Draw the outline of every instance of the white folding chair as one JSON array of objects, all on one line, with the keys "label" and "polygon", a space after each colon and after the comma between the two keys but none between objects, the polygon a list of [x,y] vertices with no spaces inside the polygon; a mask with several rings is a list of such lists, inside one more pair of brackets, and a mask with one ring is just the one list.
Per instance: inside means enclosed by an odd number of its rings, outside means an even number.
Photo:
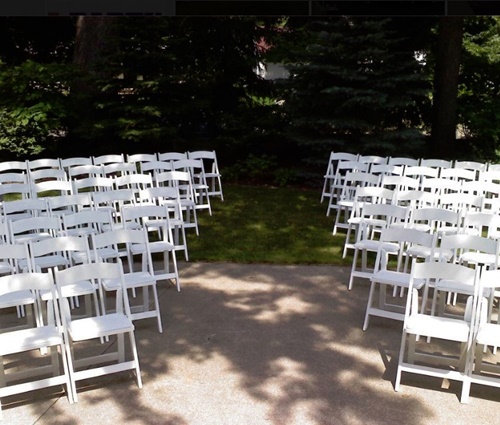
[{"label": "white folding chair", "polygon": [[[484,357],[487,347],[493,347],[493,354],[497,353],[495,348],[500,346],[500,321],[497,316],[497,321],[492,320],[490,305],[488,298],[481,298],[478,303],[477,314],[475,322],[476,328],[473,335],[472,348],[470,352],[469,365],[468,370],[471,384],[476,384],[490,386],[500,388],[500,369],[495,355],[493,360]],[[500,269],[482,270],[479,281],[479,294],[498,291],[500,287]]]},{"label": "white folding chair", "polygon": [[[338,228],[348,228],[348,220],[354,204],[354,196],[358,187],[374,186],[378,186],[381,177],[369,173],[361,172],[347,172],[347,173],[344,179],[344,186],[336,204],[331,206],[331,208],[335,209],[335,219],[332,233],[335,235]],[[343,214],[343,219],[340,218]]]},{"label": "white folding chair", "polygon": [[[380,233],[383,228],[399,223],[403,223],[407,221],[409,212],[408,208],[389,204],[368,204],[364,206],[362,211],[363,215],[359,225],[359,229],[357,233],[357,240],[354,246],[354,252],[351,271],[348,286],[351,291],[354,278],[357,277],[369,279],[372,275],[374,270],[368,267],[368,252],[377,253],[381,244],[386,252],[397,252],[400,246],[396,243],[386,243],[379,240]],[[361,252],[361,267],[358,267],[357,260]]]},{"label": "white folding chair", "polygon": [[[416,282],[433,280],[450,279],[477,288],[477,271],[458,264],[440,262],[414,263],[412,267],[405,313],[399,358],[394,389],[399,392],[403,372],[411,373],[454,380],[462,382],[461,402],[467,402],[470,386],[470,380],[467,361],[471,349],[474,327],[473,319],[478,297],[477,289],[474,294],[469,300],[464,314],[459,318],[451,318],[439,316],[433,316],[419,308],[419,292],[416,287]],[[435,339],[458,343],[460,347],[458,354],[452,357],[448,350],[436,344]],[[423,337],[432,338],[433,344],[429,345]],[[417,344],[422,351],[417,351]]]},{"label": "white folding chair", "polygon": [[[158,326],[158,331],[162,334],[162,324],[157,292],[157,282],[158,278],[155,276],[149,243],[146,229],[135,230],[133,229],[118,229],[111,231],[95,235],[91,235],[95,258],[103,260],[120,260],[122,259],[127,261],[128,271],[124,275],[124,284],[126,288],[134,292],[139,289],[142,289],[142,303],[131,306],[132,320],[137,320],[149,318],[156,318]],[[101,290],[101,304],[103,309],[105,309],[105,304],[106,292],[115,292],[121,288],[121,282],[117,279],[106,279],[102,281]],[[134,271],[134,255],[140,255],[141,259],[141,271]],[[151,306],[149,300],[149,291],[151,290],[153,297],[153,305]],[[119,245],[124,245],[124,252],[119,250]],[[136,250],[132,249],[133,245],[138,246]],[[113,251],[117,252],[115,256],[111,255]]]},{"label": "white folding chair", "polygon": [[[127,291],[125,287],[123,272],[121,263],[105,263],[99,262],[79,265],[63,270],[55,270],[55,277],[61,310],[62,321],[66,340],[65,351],[70,371],[70,382],[75,402],[77,399],[77,392],[76,383],[82,380],[129,370],[135,371],[138,386],[142,389],[142,382],[138,356],[134,333],[134,326],[132,322]],[[90,282],[97,291],[103,280],[110,280],[116,282],[116,295],[114,308],[112,313],[105,309],[102,314],[83,318],[73,318],[68,300],[64,297],[65,289],[83,280]],[[107,350],[99,350],[102,354],[83,358],[78,352],[78,343],[98,339],[109,339],[109,337],[116,337],[116,351],[110,351],[114,344],[110,344]],[[131,359],[127,359],[124,338],[128,334],[131,351]]]},{"label": "white folding chair", "polygon": [[207,209],[212,216],[212,213],[209,192],[209,187],[206,181],[204,167],[202,160],[187,159],[185,160],[172,161],[172,170],[175,171],[187,172],[191,179],[191,185],[190,185],[194,195],[194,199],[196,203],[196,210]]},{"label": "white folding chair", "polygon": [[[65,386],[69,402],[73,403],[73,395],[67,358],[65,354],[65,344],[58,306],[58,302],[48,302],[46,324],[19,330],[0,333],[0,357],[1,361],[0,374],[0,398],[53,386]],[[52,300],[56,300],[55,287],[51,273],[21,273],[19,274],[0,277],[0,298],[27,291],[36,294],[42,291],[50,291],[53,295]],[[45,349],[50,348],[50,361],[48,365],[42,359],[31,356],[27,362],[20,356],[10,362],[7,360],[22,353]],[[41,366],[33,366],[39,361]],[[63,366],[61,372],[60,367],[61,360]],[[7,372],[11,368],[11,373]]]},{"label": "white folding chair", "polygon": [[168,222],[172,230],[175,248],[176,251],[180,250],[184,251],[185,260],[189,261],[186,235],[179,193],[177,187],[169,187],[164,186],[149,188],[139,191],[139,203],[142,205],[148,204],[155,205],[166,206],[169,214]]},{"label": "white folding chair", "polygon": [[[434,259],[434,250],[437,236],[415,229],[389,227],[382,230],[374,271],[370,279],[371,282],[363,327],[364,332],[368,327],[370,315],[395,320],[404,321],[405,305],[402,298],[398,295],[394,289],[399,289],[402,294],[409,288],[410,276],[410,270],[407,269],[409,256],[406,251],[411,247],[415,249],[422,247],[429,250],[429,255],[423,261],[430,261]],[[392,302],[387,302],[387,291],[388,287],[394,293]],[[419,289],[427,282],[423,281],[414,282],[414,288]],[[394,256],[397,264],[393,267],[389,266],[390,255]],[[390,244],[390,250],[384,250],[384,244]],[[427,287],[422,299],[427,300]],[[397,244],[398,250],[394,251],[392,244]],[[418,256],[413,256],[412,263],[416,262]],[[375,295],[378,291],[378,303],[375,302]],[[423,302],[422,309],[426,308]]]},{"label": "white folding chair", "polygon": [[[221,200],[224,200],[223,195],[221,179],[221,174],[218,165],[217,158],[215,150],[213,151],[196,151],[187,153],[188,159],[202,160],[204,163],[204,179],[209,187],[209,196],[220,196]],[[194,177],[197,178],[196,174]]]},{"label": "white folding chair", "polygon": [[199,232],[197,216],[197,207],[189,173],[180,171],[169,171],[167,172],[155,174],[156,187],[173,187],[178,190],[185,228],[190,228],[194,227],[197,235],[199,235]]},{"label": "white folding chair", "polygon": [[[178,291],[180,291],[180,283],[175,252],[175,248],[170,221],[168,208],[164,205],[139,205],[123,209],[123,219],[125,223],[133,222],[140,228],[144,228],[148,233],[153,232],[158,232],[158,239],[147,242],[151,254],[158,253],[163,254],[163,270],[153,270],[154,275],[157,280],[170,280],[175,282]],[[139,244],[135,243],[130,246],[132,256],[147,254],[145,244]],[[132,226],[127,228],[133,228]]]}]

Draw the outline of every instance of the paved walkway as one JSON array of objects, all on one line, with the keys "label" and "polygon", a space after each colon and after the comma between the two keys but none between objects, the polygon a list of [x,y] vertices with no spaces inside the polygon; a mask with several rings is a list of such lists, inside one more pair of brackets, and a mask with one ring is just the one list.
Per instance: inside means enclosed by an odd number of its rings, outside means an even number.
[{"label": "paved walkway", "polygon": [[408,425],[494,423],[500,407],[500,390],[474,386],[469,405],[459,404],[460,385],[453,383],[446,390],[439,379],[404,375],[400,393],[393,392],[393,381],[399,348],[401,323],[374,319],[365,333],[361,328],[368,290],[367,282],[357,281],[351,293],[345,288],[349,271],[345,268],[325,266],[280,266],[190,263],[181,265],[182,289],[180,293],[160,285],[164,333],[159,335],[154,320],[138,321],[136,332],[144,386],[139,390],[128,372],[79,384],[79,402],[71,406],[57,388],[4,399],[4,424],[108,424],[237,425],[404,424]]}]

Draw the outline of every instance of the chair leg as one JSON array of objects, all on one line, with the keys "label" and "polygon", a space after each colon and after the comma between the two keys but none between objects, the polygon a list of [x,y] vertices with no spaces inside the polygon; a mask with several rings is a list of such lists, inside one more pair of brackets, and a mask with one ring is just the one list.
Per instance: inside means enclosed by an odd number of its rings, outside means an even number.
[{"label": "chair leg", "polygon": [[373,297],[375,289],[375,282],[371,282],[371,284],[368,298],[363,327],[363,331],[366,331],[367,328],[369,323],[369,315],[370,317],[369,310],[371,309],[373,301]]},{"label": "chair leg", "polygon": [[356,267],[357,259],[359,250],[356,247],[354,253],[353,257],[353,261],[350,276],[348,286],[348,290],[350,290],[352,289],[354,274]]}]

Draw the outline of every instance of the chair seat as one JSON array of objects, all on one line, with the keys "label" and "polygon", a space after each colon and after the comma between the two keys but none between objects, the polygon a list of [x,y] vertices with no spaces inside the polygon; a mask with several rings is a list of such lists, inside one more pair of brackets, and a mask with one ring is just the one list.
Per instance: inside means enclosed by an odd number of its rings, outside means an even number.
[{"label": "chair seat", "polygon": [[356,249],[377,251],[380,248],[387,252],[397,252],[399,248],[399,244],[387,242],[382,242],[375,240],[367,239],[365,240],[361,240],[355,243],[354,246]]},{"label": "chair seat", "polygon": [[[151,285],[156,284],[157,278],[151,275],[149,272],[139,272],[125,273],[124,276],[125,280],[125,284],[127,288],[137,288],[142,287],[147,285]],[[103,286],[106,291],[115,291],[121,287],[119,279],[103,279]]]},{"label": "chair seat", "polygon": [[134,326],[130,319],[126,315],[118,313],[114,313],[112,314],[107,314],[104,316],[91,317],[71,321],[68,327],[68,330],[73,340],[78,341],[92,339],[125,332],[130,332],[134,330]]},{"label": "chair seat", "polygon": [[[165,241],[158,241],[154,242],[150,242],[149,245],[151,253],[156,253],[160,252],[171,251],[175,248],[173,244]],[[133,244],[131,247],[131,251],[133,255],[143,254],[146,250],[146,244]]]},{"label": "chair seat", "polygon": [[[408,273],[399,272],[390,270],[381,270],[371,275],[373,276],[369,279],[373,282],[388,284],[393,285],[400,287],[408,288],[410,280],[411,275]],[[414,287],[418,289],[422,287],[425,283],[426,280],[420,279],[414,281]]]},{"label": "chair seat", "polygon": [[414,314],[408,317],[405,327],[405,329],[408,333],[441,339],[445,339],[460,342],[466,342],[469,334],[469,325],[466,321],[447,318],[440,316],[431,316],[420,314]]},{"label": "chair seat", "polygon": [[[429,247],[418,245],[416,245],[409,248],[406,252],[408,255],[421,258],[429,258],[431,254],[431,248]],[[453,252],[449,249],[445,249],[437,248],[434,252],[434,260],[445,259],[447,262],[453,256]]]},{"label": "chair seat", "polygon": [[62,344],[62,337],[57,327],[51,325],[14,331],[0,335],[0,356],[22,352],[50,346]]},{"label": "chair seat", "polygon": [[[54,267],[59,266],[68,266],[69,264],[68,260],[63,256],[59,254],[49,255],[40,257],[36,257],[33,265],[42,268],[40,269],[45,269]],[[27,267],[27,260],[23,259],[19,261],[19,266],[23,269]]]},{"label": "chair seat", "polygon": [[480,325],[477,333],[476,338],[477,343],[483,345],[500,346],[500,325],[491,323],[484,323]]}]

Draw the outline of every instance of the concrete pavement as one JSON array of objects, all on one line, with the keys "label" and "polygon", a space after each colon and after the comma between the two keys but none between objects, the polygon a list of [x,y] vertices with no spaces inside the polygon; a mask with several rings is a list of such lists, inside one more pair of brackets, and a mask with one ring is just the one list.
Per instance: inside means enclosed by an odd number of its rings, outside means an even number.
[{"label": "concrete pavement", "polygon": [[356,281],[352,291],[347,291],[348,268],[328,266],[295,266],[245,265],[214,263],[180,263],[182,292],[159,282],[159,292],[165,333],[159,335],[154,319],[136,322],[136,333],[144,387],[137,388],[134,377],[127,372],[79,383],[79,402],[71,406],[58,387],[3,399],[4,424],[48,424],[95,425],[113,422],[123,424],[222,425],[406,424],[410,425],[492,423],[500,407],[500,391],[492,388],[473,386],[470,403],[465,405],[459,403],[460,385],[452,382],[448,389],[440,379],[404,374],[400,393],[394,392],[393,385],[401,334],[401,323],[373,318],[366,333],[361,330],[368,291],[368,282]]}]

